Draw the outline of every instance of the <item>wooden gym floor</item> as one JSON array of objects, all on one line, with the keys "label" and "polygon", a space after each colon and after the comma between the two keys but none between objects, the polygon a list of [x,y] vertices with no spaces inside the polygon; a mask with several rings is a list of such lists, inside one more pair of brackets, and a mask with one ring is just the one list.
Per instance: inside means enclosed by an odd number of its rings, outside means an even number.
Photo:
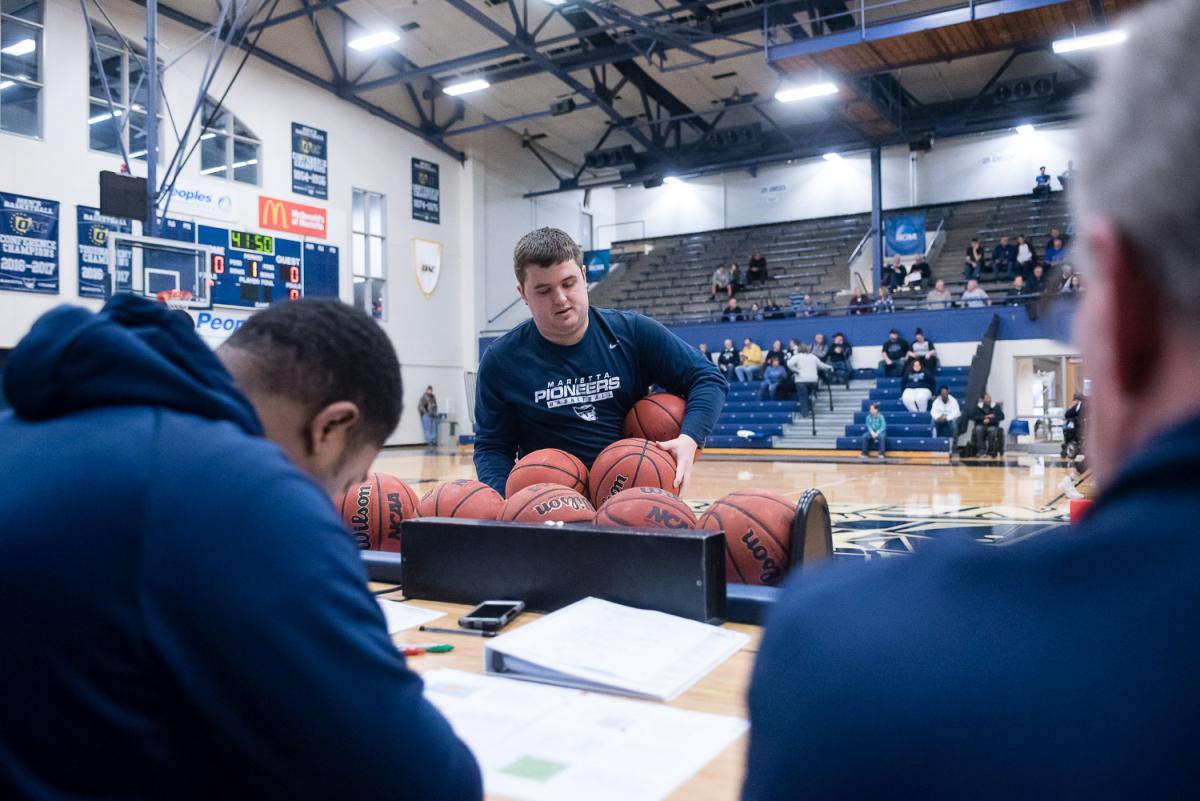
[{"label": "wooden gym floor", "polygon": [[[1012,454],[1004,458],[922,464],[882,462],[873,457],[868,461],[772,461],[710,456],[698,462],[685,498],[698,511],[724,494],[742,488],[764,489],[795,500],[809,487],[819,488],[830,502],[836,549],[840,555],[873,558],[911,552],[923,542],[942,537],[968,536],[998,545],[1056,530],[1065,525],[1067,502],[1044,506],[1061,493],[1058,485],[1069,472],[1059,460],[1046,456],[1041,466],[1033,456]],[[419,448],[390,448],[381,453],[372,469],[401,477],[421,496],[442,480],[475,477],[470,450],[431,453]]]}]

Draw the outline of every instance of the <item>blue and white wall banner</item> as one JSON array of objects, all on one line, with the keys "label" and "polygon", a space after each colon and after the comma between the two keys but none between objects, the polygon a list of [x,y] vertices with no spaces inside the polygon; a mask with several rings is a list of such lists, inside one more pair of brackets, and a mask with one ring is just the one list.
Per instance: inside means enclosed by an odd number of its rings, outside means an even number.
[{"label": "blue and white wall banner", "polygon": [[172,189],[168,207],[168,214],[186,216],[193,216],[231,221],[238,221],[238,206],[236,194],[221,185],[178,180]]},{"label": "blue and white wall banner", "polygon": [[[77,209],[77,241],[79,276],[79,296],[101,298],[109,296],[110,288],[110,277],[108,259],[108,236],[109,232],[132,233],[132,220],[106,215],[95,208],[79,205]],[[132,260],[132,250],[122,247],[117,250],[118,270],[118,288],[128,288],[130,284],[130,267]]]},{"label": "blue and white wall banner", "polygon": [[56,295],[59,291],[59,202],[0,192],[0,289]]},{"label": "blue and white wall banner", "polygon": [[294,122],[292,126],[291,176],[292,174],[291,188],[294,193],[322,199],[328,199],[328,185],[327,132]]},{"label": "blue and white wall banner", "polygon": [[589,283],[601,280],[607,275],[611,265],[611,250],[607,249],[584,251],[583,255],[587,278]]},{"label": "blue and white wall banner", "polygon": [[436,224],[440,224],[440,203],[439,164],[421,159],[412,158],[412,217],[416,220]]},{"label": "blue and white wall banner", "polygon": [[926,221],[924,212],[890,216],[884,221],[886,248],[886,252],[888,256],[898,255],[907,256],[924,253],[926,242]]}]

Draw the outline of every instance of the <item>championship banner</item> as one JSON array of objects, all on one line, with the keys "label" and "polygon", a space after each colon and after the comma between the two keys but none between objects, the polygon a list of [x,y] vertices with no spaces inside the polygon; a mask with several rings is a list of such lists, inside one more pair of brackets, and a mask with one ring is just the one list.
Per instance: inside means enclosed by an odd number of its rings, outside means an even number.
[{"label": "championship banner", "polygon": [[440,225],[440,206],[439,165],[422,159],[412,158],[412,219]]},{"label": "championship banner", "polygon": [[258,227],[291,233],[295,233],[313,237],[325,238],[327,233],[327,215],[324,209],[260,195],[258,203],[259,209]]},{"label": "championship banner", "polygon": [[[108,295],[110,286],[107,243],[109,232],[132,233],[132,220],[106,215],[95,208],[79,205],[77,209],[77,242],[79,277],[79,296],[84,297],[104,298]],[[130,285],[130,268],[132,261],[132,251],[124,246],[117,249],[118,271],[118,287],[127,289]]]},{"label": "championship banner", "polygon": [[292,122],[292,192],[324,200],[328,198],[327,132],[294,122]]},{"label": "championship banner", "polygon": [[926,221],[924,212],[891,216],[884,221],[886,252],[888,256],[898,255],[907,256],[925,252],[926,240]]},{"label": "championship banner", "polygon": [[584,251],[583,256],[588,283],[593,283],[602,280],[610,270],[611,262],[611,249]]},{"label": "championship banner", "polygon": [[0,289],[51,294],[59,293],[58,235],[59,217],[59,202],[0,192]]},{"label": "championship banner", "polygon": [[440,243],[414,237],[414,268],[419,289],[426,298],[430,298],[435,290],[440,276],[441,260],[441,247]]}]

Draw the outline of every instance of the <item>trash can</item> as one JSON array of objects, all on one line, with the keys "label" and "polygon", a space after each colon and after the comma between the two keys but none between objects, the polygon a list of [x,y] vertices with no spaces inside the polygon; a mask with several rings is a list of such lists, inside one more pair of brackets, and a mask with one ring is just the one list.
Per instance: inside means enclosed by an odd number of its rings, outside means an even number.
[{"label": "trash can", "polygon": [[448,447],[454,444],[455,440],[457,424],[456,421],[450,420],[447,414],[442,413],[437,416],[437,441],[439,446],[444,447]]}]

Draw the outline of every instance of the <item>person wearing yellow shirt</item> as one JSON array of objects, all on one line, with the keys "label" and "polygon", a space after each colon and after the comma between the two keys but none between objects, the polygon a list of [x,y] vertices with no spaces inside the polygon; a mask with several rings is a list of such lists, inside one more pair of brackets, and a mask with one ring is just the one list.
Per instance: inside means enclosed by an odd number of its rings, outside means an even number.
[{"label": "person wearing yellow shirt", "polygon": [[735,368],[735,375],[739,382],[747,382],[757,380],[761,377],[764,358],[761,348],[749,338],[745,338],[741,354],[741,364]]}]

